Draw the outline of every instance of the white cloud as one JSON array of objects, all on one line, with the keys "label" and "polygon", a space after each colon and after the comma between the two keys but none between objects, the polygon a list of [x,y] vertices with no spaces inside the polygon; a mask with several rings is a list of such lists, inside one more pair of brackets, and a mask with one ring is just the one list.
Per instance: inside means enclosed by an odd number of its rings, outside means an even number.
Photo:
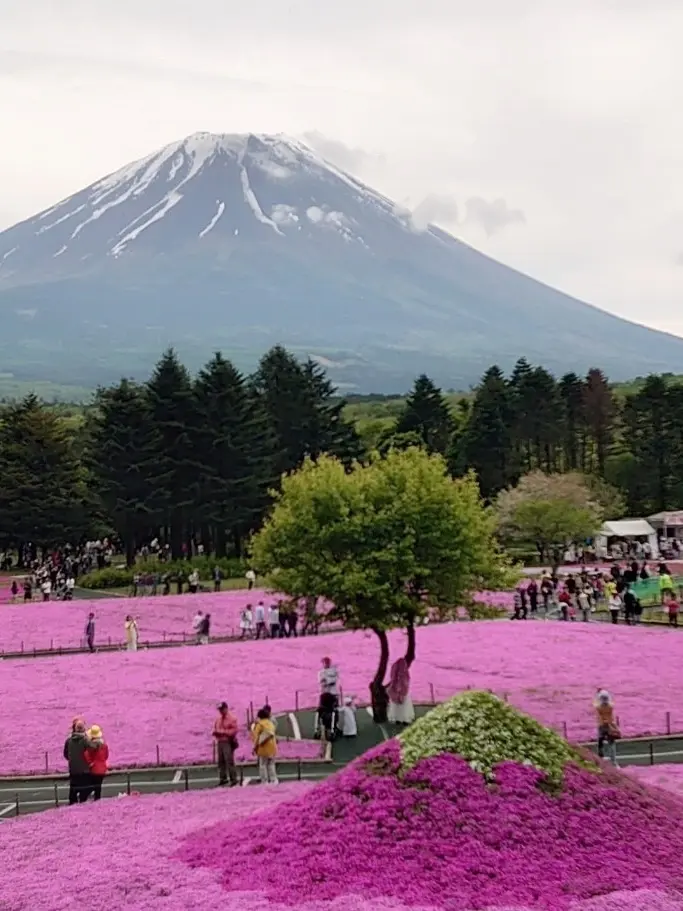
[{"label": "white cloud", "polygon": [[121,0],[103,7],[81,0],[58,5],[46,0],[23,4],[0,0],[0,173],[3,177],[0,228],[30,215],[157,146],[199,130],[303,133],[322,154],[394,199],[417,201],[418,221],[434,220],[495,258],[584,299],[631,318],[679,331],[683,270],[674,260],[683,243],[683,186],[678,178],[683,150],[683,122],[674,114],[683,107],[679,38],[683,31],[683,4],[674,0],[493,0],[345,0],[298,0],[229,7],[218,0],[203,0],[201,16],[189,16],[182,0]]}]

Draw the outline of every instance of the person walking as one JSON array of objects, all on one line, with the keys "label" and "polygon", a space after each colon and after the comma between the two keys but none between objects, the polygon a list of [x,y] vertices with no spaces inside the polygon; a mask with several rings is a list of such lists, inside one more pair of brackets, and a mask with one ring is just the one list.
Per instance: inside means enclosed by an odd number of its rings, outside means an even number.
[{"label": "person walking", "polygon": [[126,647],[127,651],[137,651],[139,632],[137,623],[132,615],[127,615],[125,621]]},{"label": "person walking", "polygon": [[227,702],[221,702],[218,708],[219,714],[214,723],[213,734],[216,743],[219,784],[224,785],[229,782],[231,787],[237,786],[237,774],[235,760],[235,755],[238,745],[237,737],[238,725],[235,715],[230,712]]},{"label": "person walking", "polygon": [[605,746],[607,749],[607,756],[613,764],[617,766],[616,741],[621,736],[615,720],[614,708],[611,696],[605,689],[599,689],[594,704],[597,716],[598,730],[598,756],[605,759]]},{"label": "person walking", "polygon": [[65,742],[63,751],[64,759],[68,762],[69,784],[69,805],[85,802],[92,790],[90,775],[90,767],[86,758],[86,752],[92,745],[87,737],[85,724],[82,719],[74,719],[71,733]]},{"label": "person walking", "polygon": [[214,593],[217,593],[221,591],[221,585],[223,577],[223,573],[220,567],[216,565],[213,570]]},{"label": "person walking", "polygon": [[199,591],[199,572],[195,569],[189,574],[188,580],[188,584],[190,593],[195,594]]},{"label": "person walking", "polygon": [[87,645],[90,652],[93,653],[95,650],[94,642],[95,638],[95,613],[89,613],[85,631]]},{"label": "person walking", "polygon": [[262,784],[278,784],[276,767],[277,745],[275,726],[272,720],[270,706],[265,706],[257,712],[257,720],[252,729],[252,736],[254,747],[254,753],[258,759],[259,775]]},{"label": "person walking", "polygon": [[90,780],[94,801],[101,800],[102,785],[108,770],[109,747],[104,741],[102,729],[98,725],[94,725],[86,732],[91,745],[85,750],[85,758],[89,766]]}]

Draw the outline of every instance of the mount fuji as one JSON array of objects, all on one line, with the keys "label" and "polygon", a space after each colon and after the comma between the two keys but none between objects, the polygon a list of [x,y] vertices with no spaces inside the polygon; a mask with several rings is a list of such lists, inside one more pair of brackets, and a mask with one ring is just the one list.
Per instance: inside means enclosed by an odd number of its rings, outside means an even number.
[{"label": "mount fuji", "polygon": [[463,388],[495,361],[507,369],[521,355],[558,372],[601,366],[615,379],[653,371],[681,371],[683,340],[630,323],[571,298],[486,257],[433,225],[420,231],[407,211],[331,164],[302,143],[284,136],[196,134],[128,165],[43,212],[0,233],[1,369],[20,379],[42,379],[87,385],[114,380],[122,374],[145,377],[163,348],[173,344],[189,366],[196,367],[219,348],[245,370],[253,368],[260,354],[276,342],[317,359],[340,386],[359,391],[396,392],[407,388],[417,373],[428,372],[441,386]]}]

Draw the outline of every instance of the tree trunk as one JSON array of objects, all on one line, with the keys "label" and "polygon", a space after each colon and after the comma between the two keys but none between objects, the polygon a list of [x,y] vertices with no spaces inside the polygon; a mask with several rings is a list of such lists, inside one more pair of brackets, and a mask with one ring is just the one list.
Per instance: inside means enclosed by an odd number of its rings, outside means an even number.
[{"label": "tree trunk", "polygon": [[135,554],[136,550],[135,545],[135,538],[130,530],[126,535],[125,542],[126,565],[129,568],[135,565]]},{"label": "tree trunk", "polygon": [[386,631],[378,629],[372,629],[380,641],[380,657],[376,673],[370,685],[370,691],[373,714],[373,718],[376,723],[383,723],[387,722],[388,696],[384,683],[389,661],[389,645]]},{"label": "tree trunk", "polygon": [[416,635],[414,623],[412,619],[406,628],[408,641],[407,646],[407,650],[405,655],[405,659],[408,666],[410,668],[416,657]]},{"label": "tree trunk", "polygon": [[217,525],[215,532],[215,553],[218,558],[224,558],[227,553],[227,540],[225,530],[225,528],[222,523]]}]

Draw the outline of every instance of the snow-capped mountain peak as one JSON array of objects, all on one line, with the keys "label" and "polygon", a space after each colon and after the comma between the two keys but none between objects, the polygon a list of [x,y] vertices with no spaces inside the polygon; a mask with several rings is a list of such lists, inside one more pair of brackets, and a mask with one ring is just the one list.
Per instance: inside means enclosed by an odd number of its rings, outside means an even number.
[{"label": "snow-capped mountain peak", "polygon": [[368,247],[357,224],[359,211],[368,207],[377,215],[405,224],[391,202],[331,164],[299,140],[283,135],[249,134],[215,134],[200,131],[125,166],[29,220],[0,235],[0,281],[22,281],[26,270],[61,272],[91,266],[102,259],[140,253],[168,253],[197,242],[220,238],[254,237],[265,232],[284,238],[288,232],[317,231]]}]

